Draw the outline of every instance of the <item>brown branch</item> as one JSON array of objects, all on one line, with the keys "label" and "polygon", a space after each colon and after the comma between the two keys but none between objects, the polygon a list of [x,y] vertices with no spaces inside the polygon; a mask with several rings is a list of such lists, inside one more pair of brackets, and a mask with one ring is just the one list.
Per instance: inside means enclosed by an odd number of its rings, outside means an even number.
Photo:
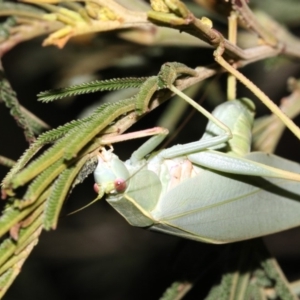
[{"label": "brown branch", "polygon": [[278,45],[278,41],[276,37],[271,32],[268,27],[262,26],[258,21],[256,17],[252,11],[249,7],[246,0],[231,0],[232,4],[232,8],[239,14],[239,17],[245,26],[245,27],[250,29],[263,39],[265,43],[273,47],[275,47]]}]

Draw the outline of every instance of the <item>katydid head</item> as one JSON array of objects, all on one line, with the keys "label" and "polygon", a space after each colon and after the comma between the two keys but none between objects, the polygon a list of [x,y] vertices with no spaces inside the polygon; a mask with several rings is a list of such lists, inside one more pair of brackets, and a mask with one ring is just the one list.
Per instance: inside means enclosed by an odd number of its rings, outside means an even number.
[{"label": "katydid head", "polygon": [[68,214],[71,215],[88,207],[94,203],[99,200],[106,194],[116,194],[123,193],[127,188],[127,180],[129,177],[129,173],[124,163],[114,154],[112,152],[113,149],[107,150],[103,147],[100,151],[98,158],[98,164],[94,172],[95,183],[93,188],[98,195],[95,199],[86,205]]},{"label": "katydid head", "polygon": [[127,168],[123,162],[116,155],[112,153],[112,150],[107,150],[104,148],[102,148],[98,156],[98,164],[94,172],[94,178],[96,183],[94,185],[94,189],[98,195],[102,197],[105,194],[110,194],[121,193],[125,191],[127,187],[126,181],[129,177],[129,173]]}]

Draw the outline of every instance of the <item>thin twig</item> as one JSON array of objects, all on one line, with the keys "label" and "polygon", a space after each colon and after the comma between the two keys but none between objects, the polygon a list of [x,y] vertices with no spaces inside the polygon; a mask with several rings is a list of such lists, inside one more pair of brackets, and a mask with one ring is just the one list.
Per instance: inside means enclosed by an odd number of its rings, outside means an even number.
[{"label": "thin twig", "polygon": [[19,126],[23,129],[26,140],[30,143],[34,141],[35,139],[34,132],[30,126],[24,114],[23,114],[18,101],[16,94],[12,88],[9,82],[6,78],[2,67],[0,64],[0,102],[4,102],[7,108],[9,108],[11,114],[14,118]]}]

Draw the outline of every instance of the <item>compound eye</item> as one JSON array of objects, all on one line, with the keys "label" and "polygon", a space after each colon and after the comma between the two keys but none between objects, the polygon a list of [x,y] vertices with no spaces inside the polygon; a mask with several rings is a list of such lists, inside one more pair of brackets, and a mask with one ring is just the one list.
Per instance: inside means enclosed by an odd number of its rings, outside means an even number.
[{"label": "compound eye", "polygon": [[127,186],[127,184],[125,180],[123,179],[117,179],[114,181],[115,189],[116,191],[120,193],[120,192],[124,192],[126,190]]}]

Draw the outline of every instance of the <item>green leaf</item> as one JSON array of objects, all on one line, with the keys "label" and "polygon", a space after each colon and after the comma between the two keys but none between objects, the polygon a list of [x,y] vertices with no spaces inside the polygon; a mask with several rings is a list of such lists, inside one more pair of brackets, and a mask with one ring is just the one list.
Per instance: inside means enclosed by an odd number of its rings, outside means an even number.
[{"label": "green leaf", "polygon": [[[88,121],[78,122],[76,126],[67,133],[64,137],[59,140],[48,150],[19,173],[9,177],[10,182],[5,184],[9,185],[11,184],[14,189],[25,184],[51,165],[64,156],[65,159],[69,160],[77,155],[80,150],[98,134],[109,125],[117,118],[126,113],[134,110],[135,104],[135,98],[133,97],[113,103],[107,103],[98,108],[92,116],[88,117]],[[40,138],[37,143],[37,146],[40,142]],[[31,147],[38,147],[34,145]]]},{"label": "green leaf", "polygon": [[9,167],[10,168],[14,166],[16,162],[13,160],[4,156],[0,155],[0,165],[2,165],[6,167]]},{"label": "green leaf", "polygon": [[[19,238],[17,241],[13,241],[12,238],[8,238],[3,241],[0,246],[0,274],[4,273],[9,267],[7,263],[9,264],[10,257],[22,251],[32,240],[32,239],[36,238],[34,234],[37,229],[42,226],[42,216],[40,215],[39,217],[26,228],[22,228],[20,229]],[[41,205],[42,208],[45,205]],[[6,264],[6,267],[4,267],[4,264]]]},{"label": "green leaf", "polygon": [[68,165],[64,164],[63,159],[60,159],[46,169],[39,175],[35,178],[35,180],[31,183],[22,199],[24,200],[16,201],[17,202],[13,205],[18,208],[21,209],[32,204],[46,189],[55,179],[60,173],[64,171],[64,169],[68,167],[66,166]]},{"label": "green leaf", "polygon": [[55,100],[61,99],[65,97],[74,96],[84,94],[92,93],[100,91],[109,91],[121,89],[132,88],[137,88],[141,86],[143,82],[147,79],[147,77],[137,78],[133,77],[131,78],[119,78],[107,80],[98,80],[90,82],[72,86],[65,88],[55,89],[47,91],[42,92],[37,95],[39,101],[48,102]]},{"label": "green leaf", "polygon": [[81,149],[98,134],[112,122],[122,115],[134,110],[135,108],[135,96],[130,98],[104,106],[100,106],[102,107],[98,115],[97,111],[91,121],[80,126],[80,130],[77,131],[76,134],[72,135],[72,139],[70,139],[64,151],[64,158],[69,160],[76,156]]},{"label": "green leaf", "polygon": [[26,259],[30,254],[33,249],[33,247],[37,244],[39,233],[40,235],[40,230],[36,230],[38,231],[32,235],[28,241],[29,242],[23,250],[19,253],[13,256],[6,264],[1,267],[4,269],[8,269],[7,274],[8,272],[9,276],[7,276],[6,280],[1,280],[0,289],[0,297],[2,300],[2,297],[5,293],[14,280],[21,270],[22,266]]},{"label": "green leaf", "polygon": [[193,69],[192,69],[181,63],[176,62],[172,62],[170,63],[165,63],[161,68],[159,73],[158,74],[158,89],[169,88],[181,74],[192,76],[197,76],[197,72]]},{"label": "green leaf", "polygon": [[9,231],[11,227],[12,227],[21,221],[36,209],[40,205],[44,202],[49,194],[49,190],[47,190],[37,201],[30,206],[27,207],[21,210],[17,208],[11,206],[6,208],[2,213],[1,217],[0,218],[0,237],[1,237]]},{"label": "green leaf", "polygon": [[150,101],[153,95],[156,91],[158,87],[157,84],[157,76],[154,76],[150,77],[141,85],[140,90],[137,95],[136,98],[136,103],[135,105],[137,114],[140,115],[145,112],[146,112]]},{"label": "green leaf", "polygon": [[[70,134],[64,138],[60,140],[53,146],[38,158],[32,162],[24,169],[13,177],[11,180],[12,187],[15,189],[19,187],[24,185],[35,177],[57,161],[57,160],[61,159],[64,152],[64,150],[70,139]],[[71,139],[72,137],[74,135],[71,135]]]},{"label": "green leaf", "polygon": [[46,206],[44,212],[43,222],[45,230],[55,229],[57,225],[59,214],[64,201],[69,193],[71,186],[74,180],[86,162],[89,158],[88,156],[84,156],[76,165],[73,165],[67,169],[63,171],[54,184],[49,197],[46,202]]},{"label": "green leaf", "polygon": [[11,269],[7,270],[5,273],[0,276],[0,299],[4,295],[16,276],[15,274],[15,270]]},{"label": "green leaf", "polygon": [[37,152],[41,147],[41,145],[34,143],[30,145],[30,146],[18,160],[16,163],[10,170],[4,178],[2,182],[2,194],[11,193],[11,188],[12,182],[11,182],[15,176],[27,163]]}]

